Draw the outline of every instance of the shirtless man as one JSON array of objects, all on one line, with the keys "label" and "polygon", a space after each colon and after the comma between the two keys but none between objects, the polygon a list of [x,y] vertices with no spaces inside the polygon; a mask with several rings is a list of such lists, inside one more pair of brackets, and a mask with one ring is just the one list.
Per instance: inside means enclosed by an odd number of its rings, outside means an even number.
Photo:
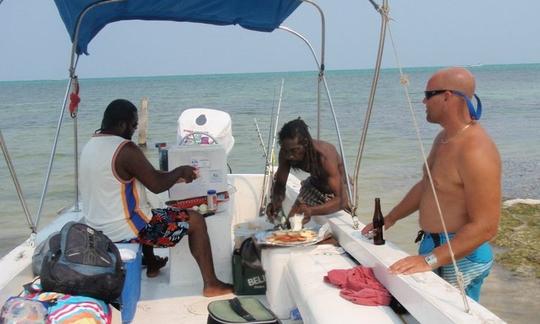
[{"label": "shirtless man", "polygon": [[[426,107],[427,121],[441,125],[443,129],[436,137],[427,160],[433,180],[442,213],[449,235],[452,249],[459,268],[464,276],[464,283],[467,295],[478,301],[483,280],[489,273],[493,260],[491,248],[487,242],[496,235],[500,216],[501,186],[501,165],[499,153],[494,143],[481,125],[477,122],[481,109],[475,109],[471,101],[475,91],[475,78],[469,71],[463,68],[448,68],[436,72],[428,81],[423,102]],[[385,229],[390,228],[399,220],[418,210],[420,226],[423,232],[423,238],[419,248],[419,256],[410,256],[397,261],[388,269],[395,274],[409,274],[433,270],[456,287],[457,281],[445,235],[428,177],[424,168],[424,177],[414,185],[399,204],[395,206],[385,218]],[[362,230],[363,235],[369,233],[373,227],[371,223]],[[475,96],[478,106],[480,100]]]},{"label": "shirtless man", "polygon": [[285,197],[285,189],[289,173],[291,168],[304,171],[311,175],[303,182],[300,192],[288,216],[289,218],[296,213],[304,214],[304,223],[308,222],[312,216],[329,214],[340,210],[347,206],[348,202],[344,172],[342,159],[332,144],[324,141],[312,139],[307,126],[304,121],[299,118],[285,124],[279,133],[280,148],[278,166],[275,176],[275,181],[272,192],[272,199],[266,210],[268,216],[272,221],[282,207],[282,203]]},{"label": "shirtless man", "polygon": [[208,297],[232,293],[232,286],[221,282],[216,276],[213,264],[211,249],[205,221],[201,215],[192,211],[160,209],[151,210],[146,200],[145,187],[155,193],[163,192],[178,182],[191,182],[198,176],[192,166],[181,166],[168,172],[163,172],[155,169],[142,152],[131,139],[138,125],[137,109],[130,101],[118,99],[111,102],[105,110],[101,127],[85,146],[82,152],[80,161],[81,169],[80,182],[84,219],[87,224],[101,231],[115,242],[136,241],[142,243],[143,259],[147,266],[147,277],[156,277],[159,273],[159,269],[166,264],[168,258],[161,258],[154,255],[153,246],[173,246],[187,233],[191,253],[198,264],[204,282],[203,295]]}]

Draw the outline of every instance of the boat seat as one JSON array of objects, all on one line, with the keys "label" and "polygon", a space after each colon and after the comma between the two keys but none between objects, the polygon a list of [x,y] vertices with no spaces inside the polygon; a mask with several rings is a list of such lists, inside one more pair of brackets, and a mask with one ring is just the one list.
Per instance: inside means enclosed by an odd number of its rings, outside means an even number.
[{"label": "boat seat", "polygon": [[309,247],[266,247],[261,250],[261,263],[265,271],[266,283],[266,295],[269,306],[277,317],[282,320],[289,319],[291,311],[297,307],[290,294],[287,286],[287,282],[285,278],[285,268],[290,259],[302,254],[313,252],[316,248],[314,245]]},{"label": "boat seat", "polygon": [[339,296],[339,289],[323,281],[323,277],[332,269],[348,269],[357,265],[347,254],[338,254],[302,253],[290,258],[284,271],[291,297],[301,314],[303,322],[308,324],[315,323],[319,324],[328,323],[403,323],[402,319],[388,306],[365,306],[352,303]]}]

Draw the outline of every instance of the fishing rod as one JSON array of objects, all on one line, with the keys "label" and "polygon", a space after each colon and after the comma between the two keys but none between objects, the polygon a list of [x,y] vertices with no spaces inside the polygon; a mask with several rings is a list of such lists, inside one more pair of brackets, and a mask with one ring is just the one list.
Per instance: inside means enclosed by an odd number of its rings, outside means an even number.
[{"label": "fishing rod", "polygon": [[258,123],[256,118],[254,118],[254,122],[259,141],[259,145],[261,146],[263,152],[263,156],[265,159],[265,161],[267,157],[267,153],[265,145],[263,141],[263,140]]},{"label": "fishing rod", "polygon": [[[265,177],[263,181],[263,187],[261,202],[260,216],[264,215],[266,204],[268,197],[268,191],[270,188],[270,195],[273,188],[274,182],[273,176],[274,178],[275,146],[278,126],[279,124],[279,118],[281,107],[283,93],[284,83],[284,79],[282,79],[281,82],[279,98],[276,112],[275,117],[271,123],[273,127],[269,128],[271,132],[273,128],[273,132],[271,137],[269,137],[269,142],[272,141],[272,144],[268,146],[265,172]],[[269,181],[264,181],[269,178]],[[283,223],[284,219],[280,221]],[[266,174],[268,174],[267,178]]]},{"label": "fishing rod", "polygon": [[[265,210],[267,202],[266,187],[267,175],[268,175],[266,161],[265,163],[265,169],[263,179],[263,185],[261,197],[260,202],[259,216],[264,216],[265,214]],[[263,157],[265,158],[265,162],[268,158],[268,153],[264,143],[263,140],[258,123],[256,118],[254,118],[254,121],[259,141],[259,145],[260,145],[263,151]]]},{"label": "fishing rod", "polygon": [[[269,153],[266,148],[264,151],[265,161],[265,165],[263,179],[263,184],[261,192],[260,206],[259,211],[259,216],[262,217],[267,213],[265,213],[267,202],[267,180],[269,173]],[[272,140],[272,132],[274,120],[273,115],[274,117],[275,105],[275,98],[276,94],[274,88],[274,93],[272,105],[272,109],[270,117],[270,123],[268,131],[268,138],[267,147],[269,150]]]},{"label": "fishing rod", "polygon": [[[280,112],[284,85],[284,79],[282,79],[279,98],[277,108],[276,116],[274,124],[274,130],[273,135],[272,144],[270,152],[270,157],[273,163],[275,160],[275,146],[277,134],[279,117]],[[274,169],[274,163],[271,164],[271,170],[273,175]]]},{"label": "fishing rod", "polygon": [[[270,163],[270,173],[269,175],[271,183],[270,190],[273,191],[274,180],[275,148],[277,133],[279,121],[279,117],[281,108],[282,99],[284,84],[284,79],[282,79],[281,82],[279,98],[278,102],[276,115],[274,125],[274,130],[273,134],[272,145],[269,149],[270,154],[268,160]],[[284,229],[285,227],[286,218],[282,210],[279,212],[280,218],[278,226]]]}]

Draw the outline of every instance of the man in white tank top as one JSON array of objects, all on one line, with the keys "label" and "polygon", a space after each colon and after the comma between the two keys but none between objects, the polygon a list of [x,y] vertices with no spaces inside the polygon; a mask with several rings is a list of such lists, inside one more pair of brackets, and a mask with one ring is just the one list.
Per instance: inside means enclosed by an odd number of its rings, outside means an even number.
[{"label": "man in white tank top", "polygon": [[[137,239],[141,233],[146,231],[152,218],[151,210],[146,200],[145,187],[155,193],[163,192],[178,182],[192,182],[197,176],[194,168],[190,166],[181,166],[168,172],[156,170],[131,139],[138,125],[137,109],[130,101],[118,99],[110,103],[104,113],[101,127],[85,146],[81,154],[80,165],[80,182],[81,194],[84,210],[84,218],[87,224],[99,230],[116,242]],[[190,211],[182,213],[182,222],[174,222],[178,227],[174,237],[179,240],[184,234],[188,235],[190,249],[200,269],[204,281],[203,296],[216,296],[232,292],[232,286],[222,282],[216,276],[213,263],[210,243],[204,218],[198,213]],[[147,266],[147,276],[152,277],[159,275],[159,269],[165,265],[167,261],[154,255],[152,245],[142,244],[143,258]]]}]

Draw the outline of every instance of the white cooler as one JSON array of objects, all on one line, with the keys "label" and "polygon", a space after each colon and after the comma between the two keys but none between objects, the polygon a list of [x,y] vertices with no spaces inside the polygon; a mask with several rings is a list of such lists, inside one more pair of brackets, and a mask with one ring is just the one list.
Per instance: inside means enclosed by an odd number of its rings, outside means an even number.
[{"label": "white cooler", "polygon": [[222,192],[227,190],[227,158],[224,147],[219,144],[211,144],[207,145],[185,145],[168,148],[168,167],[169,171],[179,166],[188,165],[195,167],[199,169],[199,177],[190,183],[178,183],[172,186],[169,190],[169,198],[172,200],[180,200],[203,196],[207,196],[207,191],[211,189],[216,190],[216,192]]}]

